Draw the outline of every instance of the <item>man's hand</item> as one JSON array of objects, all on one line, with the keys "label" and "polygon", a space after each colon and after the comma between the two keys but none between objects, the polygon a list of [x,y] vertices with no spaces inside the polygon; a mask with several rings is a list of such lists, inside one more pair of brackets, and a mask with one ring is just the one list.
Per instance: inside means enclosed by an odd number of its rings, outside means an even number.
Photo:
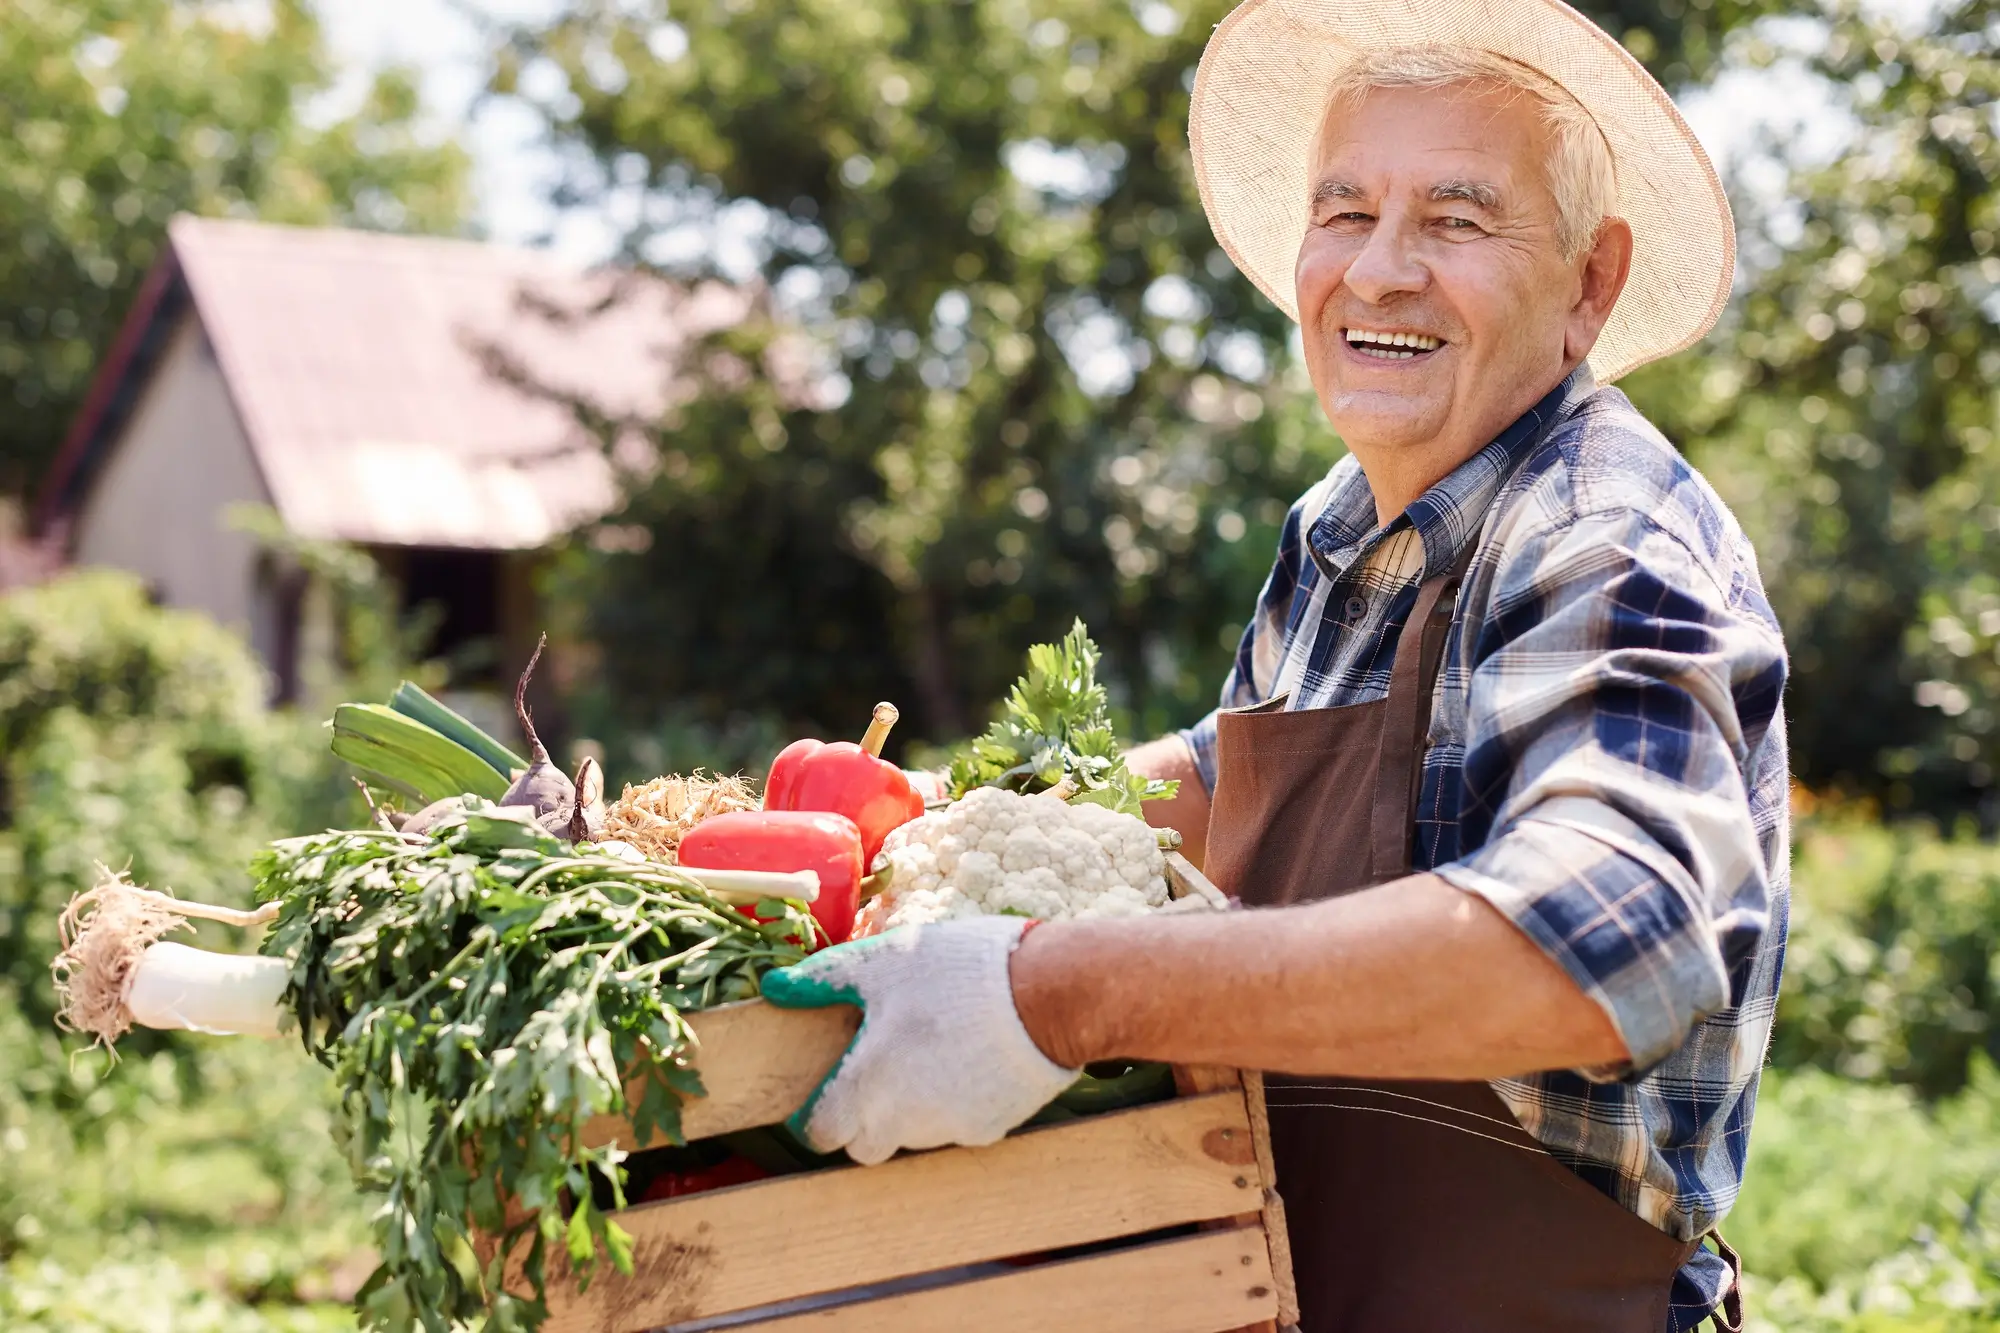
[{"label": "man's hand", "polygon": [[1064,1091],[1081,1071],[1061,1067],[1045,1057],[1022,1024],[1012,996],[1009,961],[1028,921],[998,915],[913,926],[823,950],[797,965],[765,974],[761,992],[770,1003],[793,1009],[852,1002],[863,1010],[863,1025],[841,1061],[790,1123],[819,1152],[845,1148],[854,1160],[868,1165],[885,1161],[900,1149],[993,1143]]}]

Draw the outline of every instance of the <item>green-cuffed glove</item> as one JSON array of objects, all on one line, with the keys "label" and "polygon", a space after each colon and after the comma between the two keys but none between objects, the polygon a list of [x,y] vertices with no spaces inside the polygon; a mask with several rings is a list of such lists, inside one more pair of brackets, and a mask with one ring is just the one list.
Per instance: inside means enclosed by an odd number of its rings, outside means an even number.
[{"label": "green-cuffed glove", "polygon": [[863,1009],[863,1022],[846,1054],[789,1124],[820,1152],[844,1148],[857,1163],[879,1164],[900,1149],[993,1143],[1072,1085],[1081,1071],[1060,1067],[1042,1054],[1021,1022],[1012,997],[1008,963],[1028,921],[996,915],[898,928],[881,935],[828,948],[791,967],[771,971],[762,980],[763,997],[782,1008],[810,1008],[849,1002]]}]

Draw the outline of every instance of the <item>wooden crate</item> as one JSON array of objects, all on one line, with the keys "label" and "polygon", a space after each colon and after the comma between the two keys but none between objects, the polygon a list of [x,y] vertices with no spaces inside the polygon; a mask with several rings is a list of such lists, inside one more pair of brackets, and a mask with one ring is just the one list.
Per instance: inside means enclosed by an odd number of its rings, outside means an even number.
[{"label": "wooden crate", "polygon": [[[1297,1319],[1282,1209],[1274,1190],[1261,1078],[1206,1067],[1178,1069],[1175,1099],[1016,1133],[993,1146],[907,1153],[876,1167],[849,1166],[781,1177],[633,1207],[617,1215],[634,1239],[635,1275],[624,1279],[604,1268],[581,1294],[561,1272],[552,1272],[549,1333],[636,1333],[760,1310],[726,1326],[743,1333],[912,1333],[975,1328],[991,1333],[1099,1333],[1126,1329],[1162,1333],[1274,1330]],[[753,1000],[693,1015],[707,1096],[684,1108],[684,1133],[692,1140],[782,1121],[802,1104],[843,1052],[859,1022],[853,1007],[787,1012]],[[607,1116],[588,1125],[587,1139],[637,1148],[629,1124]],[[1071,1247],[1091,1247],[1079,1257],[1034,1258]],[[1176,879],[1196,873],[1176,856]]]}]

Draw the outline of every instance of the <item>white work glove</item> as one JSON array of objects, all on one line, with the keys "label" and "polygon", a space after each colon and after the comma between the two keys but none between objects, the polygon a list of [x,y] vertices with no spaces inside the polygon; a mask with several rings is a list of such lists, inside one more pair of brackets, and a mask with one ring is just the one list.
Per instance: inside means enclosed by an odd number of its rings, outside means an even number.
[{"label": "white work glove", "polygon": [[1046,1105],[1075,1081],[1081,1071],[1062,1068],[1043,1055],[1023,1025],[1014,1004],[1009,975],[1010,957],[1028,923],[1023,917],[993,916],[912,925],[824,950],[791,967],[773,970],[763,978],[762,993],[769,1002],[786,1008],[813,1008],[849,1002],[863,1009],[863,1023],[843,1058],[789,1124],[821,1153],[844,1148],[855,1161],[869,1165],[885,1161],[900,1149],[990,1144]]}]

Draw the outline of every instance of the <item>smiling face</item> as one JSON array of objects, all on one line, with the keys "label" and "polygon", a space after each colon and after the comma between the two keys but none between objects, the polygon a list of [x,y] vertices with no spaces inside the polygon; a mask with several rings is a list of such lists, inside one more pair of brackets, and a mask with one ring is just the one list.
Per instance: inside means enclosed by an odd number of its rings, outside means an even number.
[{"label": "smiling face", "polygon": [[1562,254],[1557,203],[1548,177],[1549,139],[1537,100],[1519,91],[1482,84],[1372,89],[1351,106],[1331,111],[1314,153],[1309,221],[1295,273],[1305,358],[1323,409],[1361,463],[1385,522],[1526,411],[1587,356],[1621,289],[1630,258],[1630,230],[1615,219],[1573,260]]}]

